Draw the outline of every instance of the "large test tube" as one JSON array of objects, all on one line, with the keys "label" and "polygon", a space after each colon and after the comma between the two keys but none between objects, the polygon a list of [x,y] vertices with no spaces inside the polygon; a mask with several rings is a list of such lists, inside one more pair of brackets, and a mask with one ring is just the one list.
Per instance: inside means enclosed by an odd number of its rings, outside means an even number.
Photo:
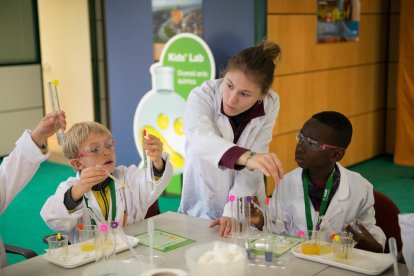
[{"label": "large test tube", "polygon": [[[54,112],[61,111],[60,106],[59,98],[58,96],[57,87],[59,83],[58,80],[53,80],[52,82],[48,82],[48,84],[50,99],[52,110]],[[59,120],[55,120],[55,127],[58,144],[61,146],[63,146],[65,142],[65,136],[64,131],[60,124]]]},{"label": "large test tube", "polygon": [[143,153],[143,157],[145,174],[145,178],[146,182],[154,183],[154,175],[153,168],[151,160],[148,160],[148,159],[145,148],[144,147],[144,139],[147,139],[147,137],[149,134],[149,133],[145,128],[142,133],[142,139]]}]

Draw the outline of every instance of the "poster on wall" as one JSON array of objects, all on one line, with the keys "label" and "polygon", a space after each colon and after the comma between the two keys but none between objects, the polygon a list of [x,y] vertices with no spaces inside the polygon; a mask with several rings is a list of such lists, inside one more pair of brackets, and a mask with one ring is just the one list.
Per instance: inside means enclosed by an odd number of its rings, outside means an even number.
[{"label": "poster on wall", "polygon": [[144,129],[151,134],[155,135],[162,141],[164,151],[168,153],[174,170],[174,176],[166,190],[166,194],[177,196],[181,195],[182,173],[184,168],[185,158],[185,139],[183,127],[183,120],[186,102],[188,96],[192,89],[201,85],[204,81],[215,79],[215,62],[209,46],[199,36],[189,33],[182,33],[171,38],[165,45],[161,53],[159,62],[152,64],[150,68],[150,73],[152,80],[152,89],[145,94],[139,102],[134,116],[133,129],[135,143],[142,161],[143,159],[142,134]]},{"label": "poster on wall", "polygon": [[191,33],[201,37],[203,34],[203,23],[202,0],[152,0],[153,24],[154,56],[154,61],[158,61],[162,50],[166,42],[171,38],[177,34],[184,33]]},{"label": "poster on wall", "polygon": [[317,42],[320,43],[342,42],[353,41],[358,41],[359,37],[360,6],[360,0],[317,0],[318,5],[317,22]]}]

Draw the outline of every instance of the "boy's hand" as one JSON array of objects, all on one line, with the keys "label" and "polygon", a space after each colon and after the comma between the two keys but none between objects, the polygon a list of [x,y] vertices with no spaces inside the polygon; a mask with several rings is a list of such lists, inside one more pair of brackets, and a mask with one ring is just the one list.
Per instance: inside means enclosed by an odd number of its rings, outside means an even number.
[{"label": "boy's hand", "polygon": [[73,187],[71,193],[72,198],[74,201],[78,201],[83,195],[91,190],[93,186],[105,180],[108,176],[107,177],[107,172],[101,167],[89,167],[82,170],[80,175],[80,179]]},{"label": "boy's hand", "polygon": [[164,163],[161,158],[163,149],[163,145],[160,139],[157,137],[153,135],[149,134],[146,139],[143,139],[144,149],[150,158],[153,163],[154,167],[159,171],[163,171],[164,167]]},{"label": "boy's hand", "polygon": [[[264,222],[264,216],[260,209],[256,208],[252,203],[250,204],[251,208],[251,214],[250,221],[257,229],[262,230],[263,230]],[[252,198],[255,204],[259,206],[261,206],[260,205],[256,196],[253,196]]]},{"label": "boy's hand", "polygon": [[223,216],[213,221],[209,226],[211,228],[216,227],[214,226],[219,225],[219,233],[218,231],[219,236],[226,237],[230,237],[232,228],[232,219],[229,217]]},{"label": "boy's hand", "polygon": [[353,238],[357,243],[358,244],[354,247],[361,249],[379,253],[383,253],[383,249],[382,247],[373,237],[360,222],[356,221],[355,225],[359,228],[360,231],[354,229],[351,225],[347,225],[345,229],[346,231],[351,233],[353,234]]},{"label": "boy's hand", "polygon": [[66,130],[66,117],[65,112],[61,111],[57,111],[57,112],[48,113],[45,117],[43,117],[35,129],[32,131],[31,136],[33,140],[39,147],[45,144],[48,137],[52,136],[56,131],[55,126],[55,124],[59,126],[62,130]]}]

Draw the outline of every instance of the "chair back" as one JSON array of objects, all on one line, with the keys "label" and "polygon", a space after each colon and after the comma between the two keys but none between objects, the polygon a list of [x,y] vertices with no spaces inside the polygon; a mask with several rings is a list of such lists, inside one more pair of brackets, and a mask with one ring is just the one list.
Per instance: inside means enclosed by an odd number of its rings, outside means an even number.
[{"label": "chair back", "polygon": [[397,248],[399,252],[402,248],[401,231],[399,225],[398,215],[400,212],[398,208],[392,200],[385,195],[379,192],[374,190],[374,198],[375,202],[374,204],[376,224],[378,226],[383,230],[387,238],[384,250],[384,253],[389,253],[388,239],[393,236],[397,242]]}]

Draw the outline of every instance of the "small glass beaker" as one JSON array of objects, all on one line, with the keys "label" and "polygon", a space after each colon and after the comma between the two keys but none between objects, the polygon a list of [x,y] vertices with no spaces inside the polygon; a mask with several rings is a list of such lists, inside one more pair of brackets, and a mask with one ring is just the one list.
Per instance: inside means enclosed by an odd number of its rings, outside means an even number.
[{"label": "small glass beaker", "polygon": [[47,238],[48,247],[48,251],[47,253],[49,258],[52,259],[65,262],[68,258],[68,237],[67,235],[63,235],[57,234],[58,235],[54,235]]}]

